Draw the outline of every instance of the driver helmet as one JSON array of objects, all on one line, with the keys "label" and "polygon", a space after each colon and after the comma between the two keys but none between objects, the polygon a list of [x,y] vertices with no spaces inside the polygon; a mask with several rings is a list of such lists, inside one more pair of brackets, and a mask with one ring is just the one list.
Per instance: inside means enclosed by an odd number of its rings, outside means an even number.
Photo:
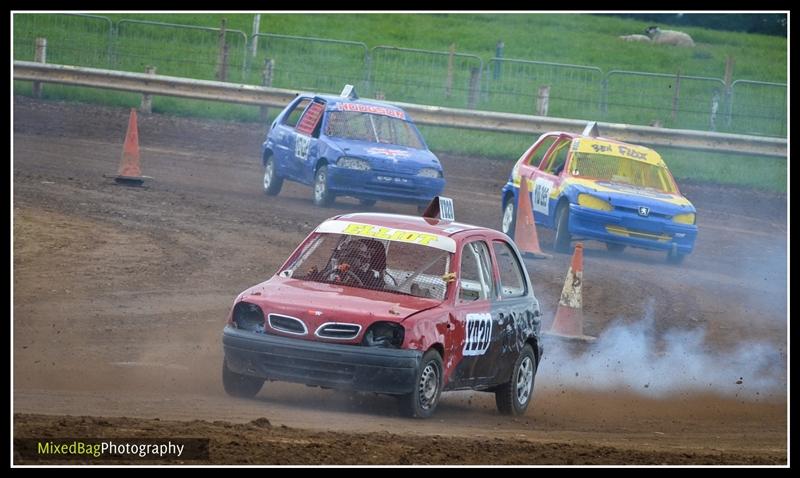
[{"label": "driver helmet", "polygon": [[369,246],[362,240],[351,240],[340,245],[337,249],[335,257],[336,261],[335,267],[344,264],[349,264],[349,268],[355,272],[362,274],[370,270],[372,255]]}]

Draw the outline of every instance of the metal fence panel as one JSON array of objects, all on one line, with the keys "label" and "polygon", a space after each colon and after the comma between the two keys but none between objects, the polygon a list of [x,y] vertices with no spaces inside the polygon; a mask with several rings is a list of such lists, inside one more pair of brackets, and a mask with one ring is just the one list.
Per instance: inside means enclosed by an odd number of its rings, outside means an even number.
[{"label": "metal fence panel", "polygon": [[613,70],[607,73],[604,88],[604,107],[606,111],[605,120],[613,122],[702,130],[718,129],[723,124],[724,113],[723,106],[725,85],[721,79],[715,78]]},{"label": "metal fence panel", "polygon": [[[34,62],[14,61],[14,80],[49,82],[152,94],[261,105],[282,106],[296,95],[296,90],[271,88],[183,78],[61,65],[48,65]],[[689,149],[718,151],[786,157],[788,139],[681,130],[617,124],[599,123],[600,129],[621,140],[641,144],[660,145]],[[403,103],[394,103],[412,115],[419,124],[480,130],[529,134],[533,131],[573,130],[578,131],[587,124],[580,120],[490,112]]]},{"label": "metal fence panel", "polygon": [[747,134],[755,134],[775,136],[786,136],[787,132],[788,94],[787,84],[742,80],[737,80],[732,83],[731,88],[729,123],[729,130]]},{"label": "metal fence panel", "polygon": [[390,47],[392,46],[378,46],[371,49],[369,78],[371,95],[393,101],[403,101],[442,106],[459,107],[468,107],[475,104],[479,93],[483,62],[478,56],[468,54]]},{"label": "metal fence panel", "polygon": [[35,39],[41,37],[47,39],[47,62],[92,67],[108,67],[112,33],[112,22],[108,17],[78,14],[57,14],[19,13],[13,15],[13,59],[18,60],[30,61],[34,59]]},{"label": "metal fence panel", "polygon": [[257,42],[257,56],[251,60],[247,80],[251,84],[264,84],[264,73],[266,61],[272,60],[266,83],[270,86],[331,93],[339,93],[345,84],[353,84],[360,95],[367,94],[365,84],[367,47],[365,43],[348,41],[274,34],[255,34],[251,41]]},{"label": "metal fence panel", "polygon": [[538,89],[542,87],[549,87],[549,106],[547,116],[564,117],[598,118],[600,113],[601,87],[603,76],[601,69],[596,67],[502,58],[492,58],[487,64],[484,76],[484,89],[483,100],[480,105],[481,109],[527,114],[537,114]]},{"label": "metal fence panel", "polygon": [[224,43],[220,41],[221,28],[217,28],[123,19],[118,22],[115,43],[114,68],[124,71],[144,71],[146,66],[155,66],[159,74],[182,76],[201,79],[243,82],[247,41],[246,33],[238,30],[226,29]]}]

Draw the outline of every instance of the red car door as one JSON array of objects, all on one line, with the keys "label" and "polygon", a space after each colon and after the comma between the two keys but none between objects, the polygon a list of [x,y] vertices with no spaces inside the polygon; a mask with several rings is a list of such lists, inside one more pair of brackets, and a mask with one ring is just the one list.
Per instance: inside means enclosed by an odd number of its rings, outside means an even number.
[{"label": "red car door", "polygon": [[457,331],[452,336],[464,339],[451,344],[451,352],[454,357],[461,357],[450,376],[450,386],[456,388],[472,387],[478,381],[485,378],[485,374],[480,365],[483,358],[490,349],[493,330],[491,306],[496,294],[495,283],[488,243],[481,237],[466,241],[461,247],[459,273],[453,314],[456,319]]}]

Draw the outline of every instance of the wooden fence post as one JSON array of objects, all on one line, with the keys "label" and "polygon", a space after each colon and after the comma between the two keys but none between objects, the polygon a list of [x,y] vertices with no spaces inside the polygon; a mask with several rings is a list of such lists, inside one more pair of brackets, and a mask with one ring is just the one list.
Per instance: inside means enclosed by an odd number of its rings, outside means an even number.
[{"label": "wooden fence post", "polygon": [[[270,59],[266,59],[264,68],[262,74],[262,86],[271,87],[272,85],[273,72],[274,64],[274,60]],[[269,106],[260,106],[260,120],[263,122],[267,120],[268,116]]]},{"label": "wooden fence post", "polygon": [[[40,63],[46,63],[46,50],[47,42],[46,38],[36,38],[35,43],[35,52],[34,61]],[[33,82],[32,92],[35,98],[42,98],[42,82]]]},{"label": "wooden fence post", "polygon": [[538,88],[537,101],[537,116],[548,116],[549,103],[550,85],[545,85]]},{"label": "wooden fence post", "polygon": [[[497,58],[503,58],[504,52],[504,42],[501,40],[499,40],[496,45],[496,49],[495,56]],[[498,60],[494,64],[494,79],[496,80],[500,79],[501,71],[501,64]]]},{"label": "wooden fence post", "polygon": [[216,77],[218,81],[227,81],[228,57],[228,46],[226,40],[226,19],[222,19],[219,35],[219,51],[218,56]]},{"label": "wooden fence post", "polygon": [[711,131],[716,131],[717,129],[716,123],[717,115],[720,103],[720,92],[718,89],[714,89],[712,93],[712,97],[710,119],[710,127]]},{"label": "wooden fence post", "polygon": [[726,121],[726,126],[730,129],[732,121],[733,97],[732,82],[732,78],[735,61],[734,57],[730,56],[726,56],[726,64],[724,76],[725,90]]},{"label": "wooden fence post", "polygon": [[477,105],[480,88],[480,76],[481,72],[479,67],[472,67],[471,70],[469,84],[468,109],[474,109]]},{"label": "wooden fence post", "polygon": [[[140,112],[148,114],[152,113],[152,95],[144,93],[146,94],[142,94],[141,102],[139,110]],[[155,75],[156,71],[156,66],[145,66],[145,73],[151,75]]]},{"label": "wooden fence post", "polygon": [[673,98],[671,115],[671,119],[674,125],[677,117],[677,113],[679,106],[680,82],[681,74],[680,70],[678,70],[675,83]]},{"label": "wooden fence post", "polygon": [[252,59],[255,59],[257,54],[257,39],[259,38],[254,35],[259,34],[260,24],[260,14],[255,14],[253,22],[253,33],[251,45],[251,49],[250,54]]},{"label": "wooden fence post", "polygon": [[450,98],[451,96],[453,80],[454,68],[455,43],[452,43],[449,48],[448,65],[446,81],[445,88],[445,98]]}]

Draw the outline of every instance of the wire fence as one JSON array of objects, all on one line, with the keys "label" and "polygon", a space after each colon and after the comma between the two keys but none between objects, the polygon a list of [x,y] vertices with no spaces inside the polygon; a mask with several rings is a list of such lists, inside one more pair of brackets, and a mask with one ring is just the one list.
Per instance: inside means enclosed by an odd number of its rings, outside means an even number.
[{"label": "wire fence", "polygon": [[247,83],[284,88],[294,88],[314,91],[335,92],[341,91],[344,84],[353,84],[359,91],[366,92],[366,69],[368,53],[367,45],[365,43],[274,34],[254,34],[251,39],[251,59]]},{"label": "wire fence", "polygon": [[729,130],[750,134],[763,135],[779,135],[784,137],[787,133],[788,93],[787,84],[741,80],[734,80],[732,84],[729,103],[730,109],[727,125]]},{"label": "wire fence", "polygon": [[156,66],[159,74],[189,77],[199,79],[239,82],[244,82],[247,36],[244,32],[220,28],[204,27],[135,20],[121,20],[117,23],[111,68],[127,71],[143,71],[146,66]]},{"label": "wire fence", "polygon": [[[599,118],[602,110],[600,93],[603,76],[601,69],[596,67],[534,61],[497,58],[492,58],[488,63],[485,72],[485,87],[482,99],[481,109],[527,114],[543,112],[547,115],[559,117],[573,117],[577,115],[588,118]],[[545,96],[549,99],[547,107],[543,104]]]},{"label": "wire fence", "polygon": [[205,27],[126,19],[115,22],[104,16],[76,14],[14,14],[13,19],[13,59],[36,61],[36,38],[47,38],[45,62],[140,72],[153,65],[159,74],[332,93],[338,93],[344,84],[354,84],[361,96],[430,105],[711,131],[778,136],[787,135],[788,89],[786,84],[739,79],[727,84],[719,78],[614,70],[604,72],[598,67],[495,57],[485,62],[477,55],[456,51],[453,45],[447,52],[384,46],[369,48],[362,42],[261,33],[250,36],[241,31],[218,27]]},{"label": "wire fence", "polygon": [[483,62],[478,56],[455,52],[453,48],[448,52],[402,48],[387,46],[376,46],[370,52],[370,63],[368,71],[368,94],[389,100],[455,107],[473,107],[477,104]]},{"label": "wire fence", "polygon": [[109,18],[100,16],[64,14],[14,14],[13,58],[17,60],[33,60],[35,56],[35,40],[40,37],[47,39],[47,62],[92,67],[110,67],[113,41],[113,24]]},{"label": "wire fence", "polygon": [[610,122],[628,122],[675,128],[707,130],[715,129],[711,125],[716,123],[715,116],[719,112],[720,121],[723,116],[719,107],[725,87],[724,80],[713,78],[611,70],[605,76],[603,104],[605,108],[604,117]]}]

